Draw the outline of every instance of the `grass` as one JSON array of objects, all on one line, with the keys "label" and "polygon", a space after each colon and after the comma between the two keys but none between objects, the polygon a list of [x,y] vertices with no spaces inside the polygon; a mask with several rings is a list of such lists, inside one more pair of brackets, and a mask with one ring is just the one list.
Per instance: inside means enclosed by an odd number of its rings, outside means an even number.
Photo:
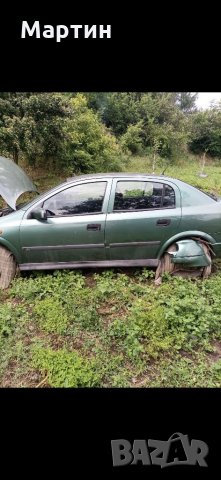
[{"label": "grass", "polygon": [[[200,278],[194,280],[165,276],[162,285],[156,287],[153,282],[154,272],[150,269],[108,269],[101,271],[75,271],[35,272],[16,278],[9,289],[0,293],[0,384],[4,387],[200,387],[221,387],[221,305],[220,301],[221,281],[221,263],[217,260],[212,276],[203,282]],[[221,194],[221,169],[216,163],[208,165],[205,170],[208,176],[204,178],[198,177],[198,163],[191,158],[183,167],[169,167],[167,174],[184,180],[215,193]],[[144,158],[131,158],[125,168],[128,171],[150,171],[150,162]],[[62,178],[45,174],[42,181],[42,172],[35,171],[35,176],[42,190],[57,184]]]},{"label": "grass", "polygon": [[[212,160],[208,159],[203,172],[208,176],[206,177],[200,177],[199,174],[201,170],[200,162],[200,158],[192,155],[185,158],[176,159],[176,164],[171,164],[166,167],[165,175],[182,180],[198,188],[217,194],[221,194],[221,167],[219,159]],[[127,172],[133,172],[152,173],[152,162],[150,157],[134,157],[129,157],[126,167]],[[160,158],[156,164],[155,174],[162,174],[167,164]]]}]

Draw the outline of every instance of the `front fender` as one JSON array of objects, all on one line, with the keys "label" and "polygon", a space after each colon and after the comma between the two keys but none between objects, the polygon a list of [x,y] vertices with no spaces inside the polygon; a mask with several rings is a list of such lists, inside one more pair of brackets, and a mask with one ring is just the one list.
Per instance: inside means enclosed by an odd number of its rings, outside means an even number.
[{"label": "front fender", "polygon": [[0,246],[3,246],[13,253],[13,254],[15,258],[17,263],[20,264],[21,262],[21,257],[17,249],[9,242],[5,239],[4,238],[0,238]]},{"label": "front fender", "polygon": [[207,233],[199,231],[186,231],[175,235],[166,241],[161,247],[158,253],[157,258],[160,259],[162,255],[165,251],[171,244],[175,243],[180,240],[189,239],[192,237],[195,237],[200,238],[205,240],[210,244],[212,245],[216,243],[215,239]]}]

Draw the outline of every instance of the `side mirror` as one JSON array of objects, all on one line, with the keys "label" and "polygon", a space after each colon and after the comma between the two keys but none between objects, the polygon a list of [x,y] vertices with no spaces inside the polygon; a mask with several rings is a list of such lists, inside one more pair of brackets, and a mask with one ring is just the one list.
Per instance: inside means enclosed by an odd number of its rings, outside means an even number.
[{"label": "side mirror", "polygon": [[33,218],[37,220],[45,220],[47,219],[47,215],[46,210],[42,209],[44,208],[36,207],[38,208],[33,209],[31,213],[31,218]]}]

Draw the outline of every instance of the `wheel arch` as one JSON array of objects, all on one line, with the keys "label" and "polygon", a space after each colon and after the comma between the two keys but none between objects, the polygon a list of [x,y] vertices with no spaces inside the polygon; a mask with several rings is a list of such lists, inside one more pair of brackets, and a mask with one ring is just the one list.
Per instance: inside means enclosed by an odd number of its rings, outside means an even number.
[{"label": "wheel arch", "polygon": [[207,241],[211,246],[216,243],[215,239],[210,235],[204,232],[198,231],[187,231],[185,232],[181,232],[168,239],[161,247],[158,252],[157,258],[160,259],[163,254],[168,247],[177,241],[187,239],[191,237],[196,237],[203,240]]},{"label": "wheel arch", "polygon": [[18,265],[20,262],[20,256],[18,250],[9,242],[3,238],[0,238],[0,246],[4,247],[12,253]]}]

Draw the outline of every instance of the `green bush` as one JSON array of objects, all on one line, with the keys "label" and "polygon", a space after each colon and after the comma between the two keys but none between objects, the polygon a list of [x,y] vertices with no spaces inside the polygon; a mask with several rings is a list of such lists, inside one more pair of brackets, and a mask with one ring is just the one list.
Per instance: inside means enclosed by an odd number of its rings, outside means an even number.
[{"label": "green bush", "polygon": [[52,297],[48,297],[44,299],[37,302],[34,306],[33,311],[37,318],[39,325],[41,329],[51,333],[56,333],[61,334],[66,332],[68,323],[68,317],[62,304],[59,300]]},{"label": "green bush", "polygon": [[98,115],[88,108],[86,97],[80,93],[70,100],[71,114],[69,120],[67,118],[65,130],[67,139],[66,146],[66,161],[74,173],[87,173],[113,171],[117,171],[121,170],[120,158],[121,150],[115,138],[107,128],[102,124]]},{"label": "green bush", "polygon": [[52,274],[47,274],[44,272],[33,272],[31,276],[27,279],[23,277],[18,278],[13,284],[10,290],[10,297],[28,300],[40,300],[50,295],[52,298],[65,299],[68,291],[76,292],[83,289],[85,281],[83,276],[79,272],[69,271],[56,271]]},{"label": "green bush", "polygon": [[56,351],[51,350],[53,349],[38,348],[33,349],[33,358],[32,363],[34,368],[38,369],[41,373],[46,375],[48,384],[53,387],[91,387],[98,386],[101,381],[101,375],[96,367],[96,361],[92,359],[85,359],[77,351],[68,352],[67,350],[63,349]]},{"label": "green bush", "polygon": [[128,126],[126,132],[121,137],[121,143],[123,151],[127,153],[128,151],[132,154],[134,155],[138,155],[142,153],[143,149],[142,139],[143,135],[143,131],[142,122],[140,122],[137,124]]},{"label": "green bush", "polygon": [[1,340],[10,336],[13,335],[14,332],[17,326],[21,327],[21,326],[27,319],[27,313],[26,309],[22,306],[16,306],[16,309],[13,304],[9,303],[5,303],[0,306],[0,340]]}]

